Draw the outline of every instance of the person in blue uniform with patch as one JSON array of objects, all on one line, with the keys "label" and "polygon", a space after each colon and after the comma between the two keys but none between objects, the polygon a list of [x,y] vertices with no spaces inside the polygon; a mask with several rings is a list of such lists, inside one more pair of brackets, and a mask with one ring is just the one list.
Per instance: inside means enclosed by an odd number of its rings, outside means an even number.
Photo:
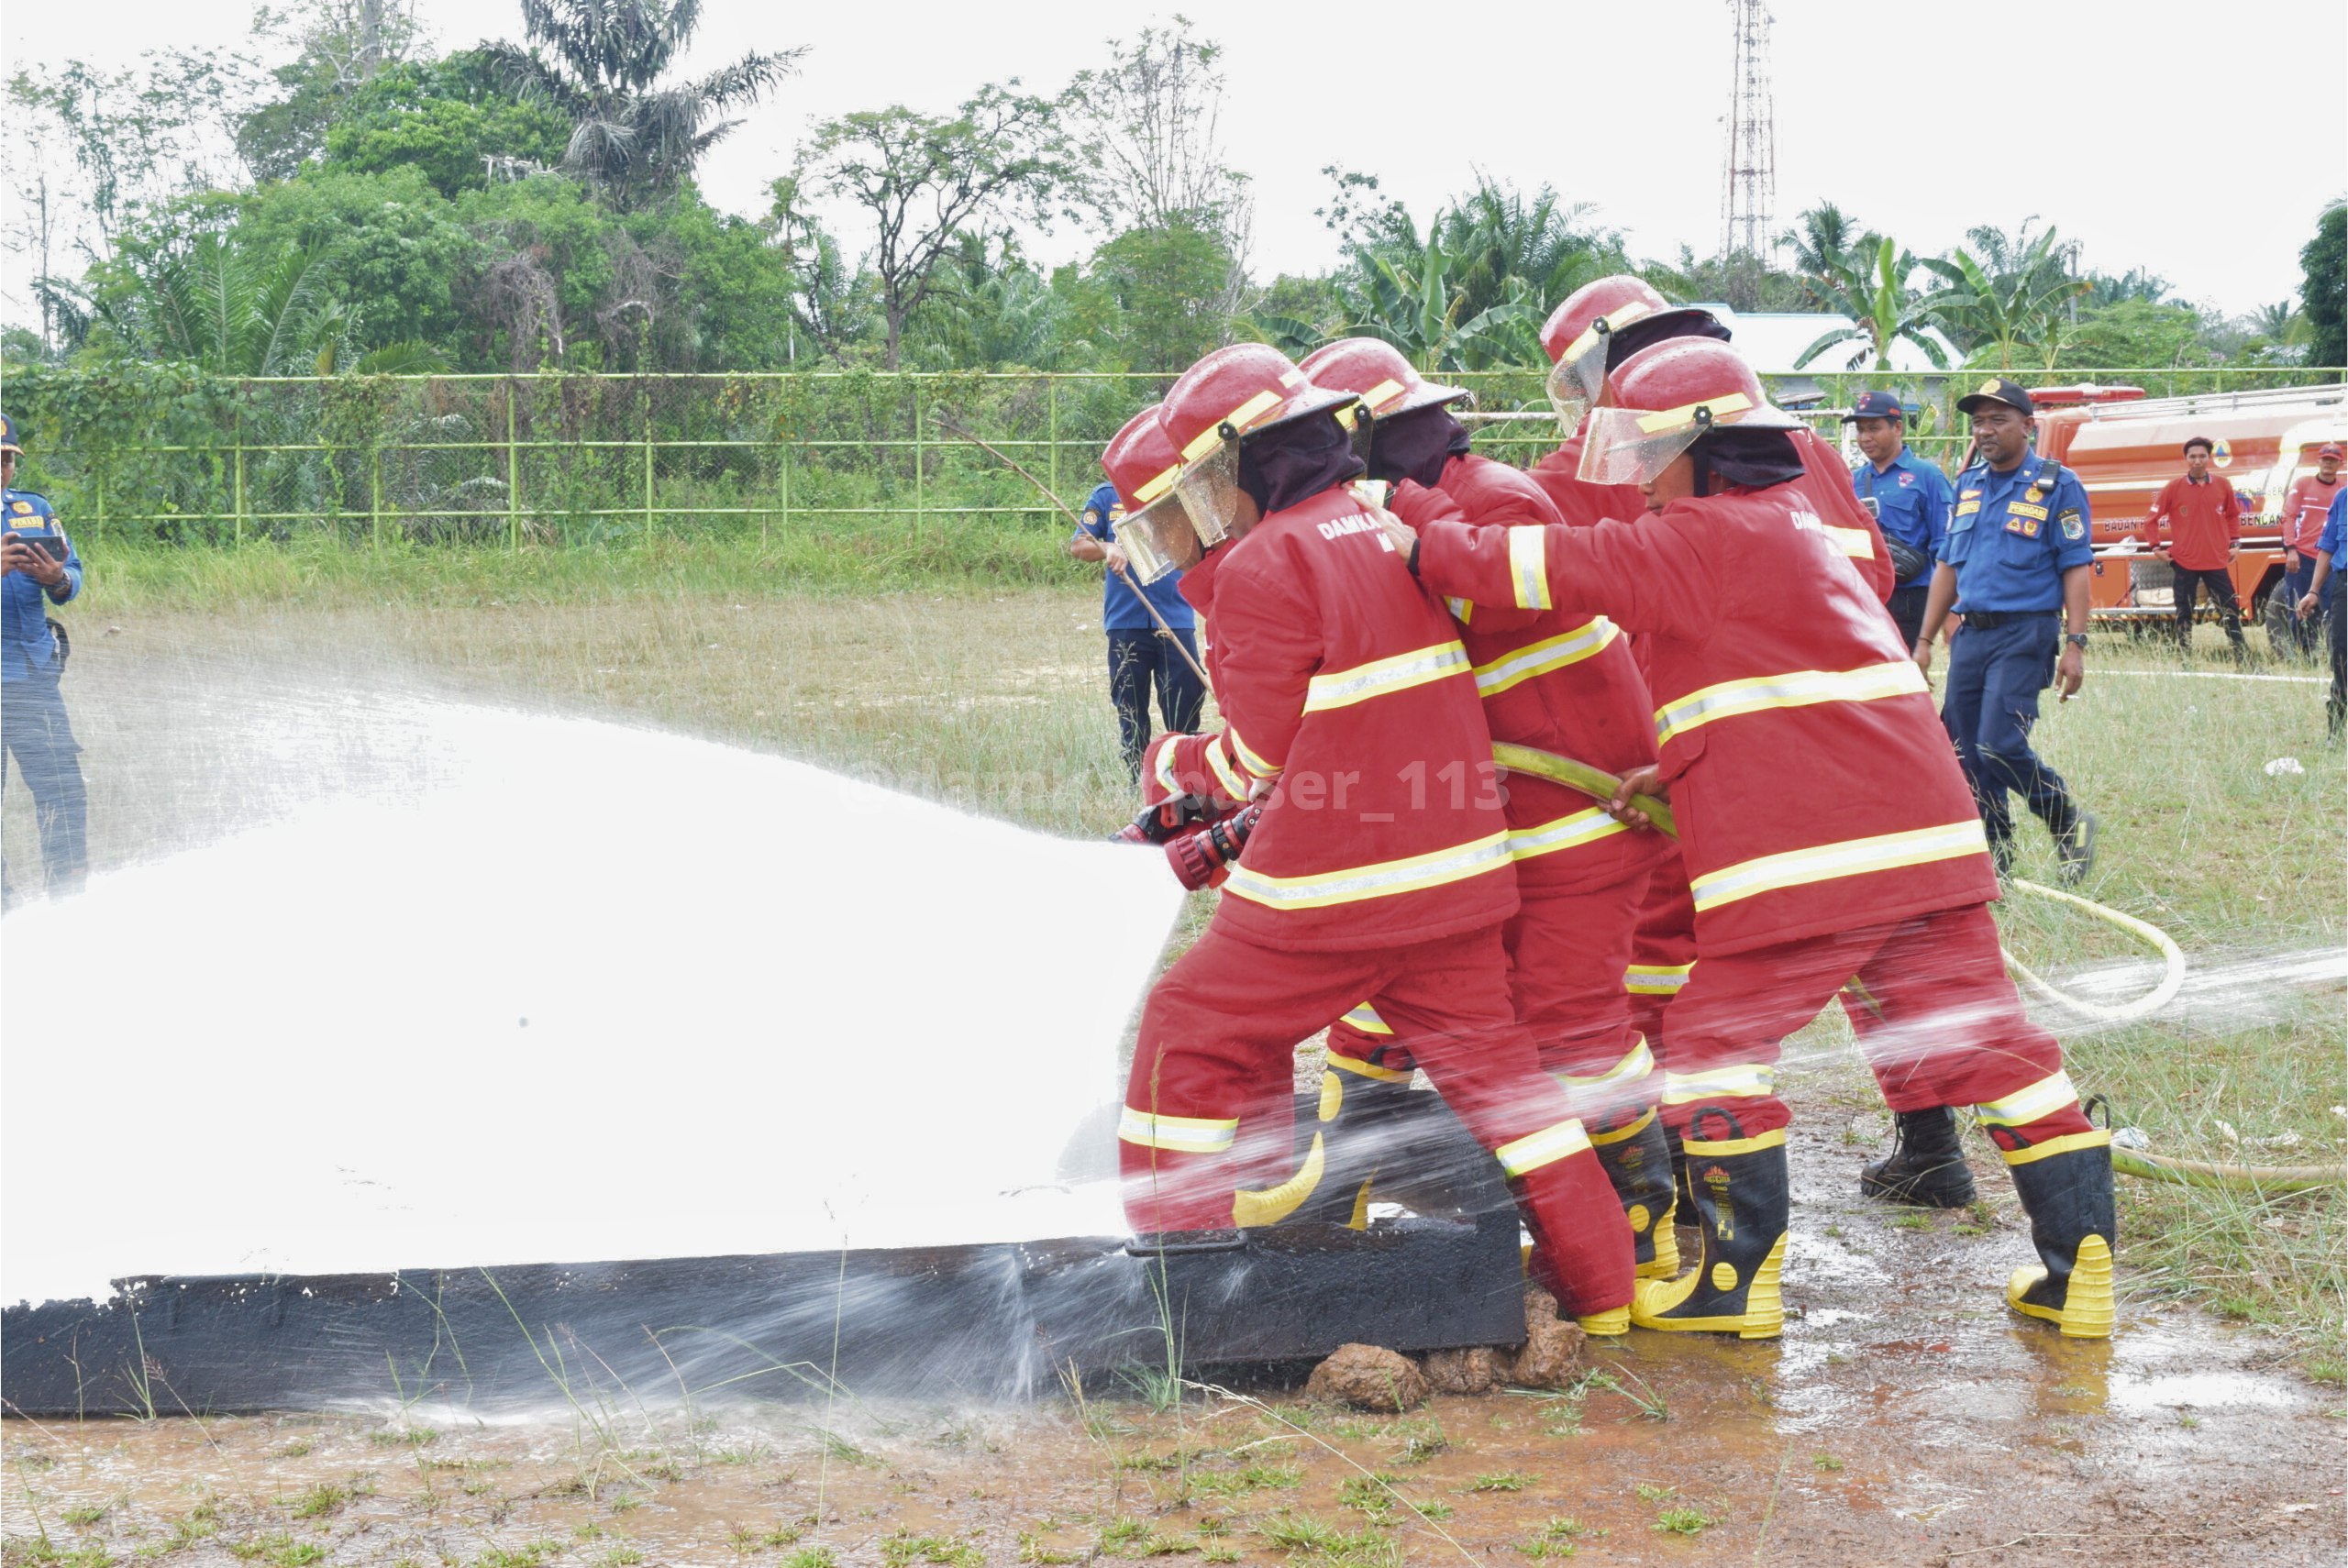
[{"label": "person in blue uniform with patch", "polygon": [[[61,696],[62,648],[47,618],[48,605],[67,603],[81,591],[83,566],[46,498],[13,486],[20,451],[17,425],[0,412],[0,514],[5,514],[5,534],[0,536],[0,739],[31,792],[47,887],[51,895],[78,891],[86,878],[86,794],[74,738]],[[14,898],[5,864],[0,862],[0,901]]]},{"label": "person in blue uniform with patch", "polygon": [[1876,518],[1893,558],[1898,579],[1887,605],[1902,635],[1903,646],[1912,650],[1918,641],[1932,578],[1954,501],[1952,487],[1937,465],[1918,457],[1905,444],[1904,410],[1896,393],[1872,390],[1859,395],[1844,423],[1855,425],[1855,438],[1865,459],[1852,469],[1853,486],[1861,502]]},{"label": "person in blue uniform with patch", "polygon": [[[1192,667],[1197,656],[1192,609],[1178,591],[1182,572],[1175,569],[1143,588],[1131,577],[1127,559],[1111,529],[1124,511],[1114,486],[1104,482],[1089,495],[1067,547],[1075,558],[1105,564],[1102,624],[1107,636],[1112,701],[1118,716],[1121,749],[1129,774],[1137,781],[1141,761],[1152,735],[1149,702],[1153,687],[1165,730],[1188,734],[1199,729],[1206,690]],[[1142,601],[1146,598],[1168,628],[1162,633]]]},{"label": "person in blue uniform with patch", "polygon": [[2348,603],[2343,603],[2332,580],[2339,572],[2343,554],[2348,554],[2348,488],[2333,495],[2316,541],[2311,583],[2296,606],[2298,617],[2303,620],[2324,610],[2331,671],[2331,682],[2326,706],[2328,734],[2337,741],[2348,728]]},{"label": "person in blue uniform with patch", "polygon": [[1952,641],[1943,716],[1978,803],[1988,842],[2002,873],[2014,854],[2007,791],[2019,792],[2053,834],[2064,881],[2081,882],[2092,867],[2098,819],[2077,804],[2066,784],[2031,747],[2041,690],[2060,679],[2060,701],[2067,701],[2083,685],[2092,560],[2089,502],[2077,477],[2032,450],[2034,413],[2028,392],[2007,379],[1991,376],[1957,404],[1971,421],[1977,460],[1958,476],[1949,525],[1933,571],[1914,657],[1929,676],[1934,642],[1953,608],[1965,619]]}]

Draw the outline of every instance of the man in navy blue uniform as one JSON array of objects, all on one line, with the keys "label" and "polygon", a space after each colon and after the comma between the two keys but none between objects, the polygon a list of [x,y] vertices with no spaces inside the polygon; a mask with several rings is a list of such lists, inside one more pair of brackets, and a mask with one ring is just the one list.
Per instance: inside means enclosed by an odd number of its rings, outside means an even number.
[{"label": "man in navy blue uniform", "polygon": [[1905,443],[1904,410],[1896,393],[1873,391],[1862,393],[1843,422],[1855,425],[1855,437],[1865,460],[1853,469],[1853,486],[1862,503],[1875,515],[1893,557],[1899,579],[1887,605],[1902,634],[1904,646],[1913,649],[1920,635],[1931,580],[1954,501],[1952,487],[1938,467],[1910,451]]},{"label": "man in navy blue uniform", "polygon": [[[1192,610],[1178,591],[1181,571],[1171,571],[1144,588],[1130,576],[1127,559],[1111,527],[1123,512],[1115,487],[1104,482],[1091,493],[1080,514],[1079,529],[1067,543],[1068,553],[1079,559],[1105,563],[1102,624],[1107,636],[1112,700],[1118,715],[1121,748],[1129,773],[1137,782],[1141,760],[1152,735],[1148,697],[1154,684],[1164,729],[1187,734],[1199,729],[1205,691],[1191,663],[1197,656]],[[1143,602],[1145,598],[1168,630],[1162,633]]]},{"label": "man in navy blue uniform", "polygon": [[2323,525],[2315,541],[2314,565],[2310,585],[2295,608],[2301,620],[2324,608],[2327,617],[2326,634],[2330,654],[2331,684],[2326,705],[2328,734],[2338,740],[2348,728],[2348,597],[2337,592],[2332,580],[2339,574],[2343,555],[2348,555],[2348,488],[2332,496]]},{"label": "man in navy blue uniform", "polygon": [[[13,487],[20,452],[17,426],[0,413],[0,513],[5,513],[5,534],[0,536],[0,743],[15,760],[34,799],[38,834],[48,889],[52,895],[78,890],[86,878],[86,796],[74,740],[61,693],[61,654],[46,615],[48,604],[68,602],[81,591],[83,565],[46,498]],[[0,866],[0,900],[11,896],[4,864]]]},{"label": "man in navy blue uniform", "polygon": [[2005,378],[1990,377],[1957,404],[1971,421],[1977,459],[1957,478],[1955,502],[1934,571],[1914,655],[1929,675],[1933,644],[1953,607],[1965,620],[1953,640],[1943,717],[1980,808],[1988,842],[2002,871],[2014,855],[2007,791],[2018,791],[2054,836],[2064,880],[2083,881],[2093,863],[2097,818],[2077,805],[2065,781],[2030,746],[2041,690],[2060,679],[2060,701],[2067,701],[2083,684],[2092,557],[2088,500],[2076,475],[2031,450],[2034,410],[2026,391]]}]

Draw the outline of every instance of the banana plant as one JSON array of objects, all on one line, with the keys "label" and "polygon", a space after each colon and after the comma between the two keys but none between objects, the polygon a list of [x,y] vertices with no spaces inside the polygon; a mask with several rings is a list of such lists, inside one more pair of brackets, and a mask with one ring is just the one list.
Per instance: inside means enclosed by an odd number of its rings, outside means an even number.
[{"label": "banana plant", "polygon": [[2066,272],[2058,255],[2054,229],[2039,235],[2006,271],[1994,271],[1978,258],[1960,247],[1943,259],[1924,259],[1922,264],[1947,285],[1923,301],[1924,306],[1968,348],[1973,359],[2002,370],[2011,370],[2023,351],[2035,348],[2051,366],[2071,328],[2070,304],[2091,290],[2091,284]]},{"label": "banana plant", "polygon": [[1820,255],[1806,280],[1819,302],[1853,318],[1855,326],[1829,331],[1809,345],[1795,360],[1799,370],[1837,345],[1854,344],[1843,370],[1887,369],[1893,343],[1905,340],[1922,352],[1935,369],[1946,369],[1947,356],[1931,329],[1935,321],[1933,308],[1905,284],[1918,262],[1884,236],[1869,257],[1853,253]]}]

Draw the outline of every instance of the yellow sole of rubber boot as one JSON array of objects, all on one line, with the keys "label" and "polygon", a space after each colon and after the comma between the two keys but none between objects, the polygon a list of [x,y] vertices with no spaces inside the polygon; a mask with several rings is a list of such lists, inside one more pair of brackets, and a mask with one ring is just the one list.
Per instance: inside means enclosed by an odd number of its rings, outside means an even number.
[{"label": "yellow sole of rubber boot", "polygon": [[1626,1306],[1600,1314],[1579,1317],[1577,1320],[1586,1335],[1592,1337],[1621,1337],[1628,1333],[1631,1321],[1631,1309]]},{"label": "yellow sole of rubber boot", "polygon": [[1782,1333],[1783,1313],[1780,1277],[1787,1237],[1779,1236],[1748,1285],[1744,1313],[1705,1317],[1672,1317],[1667,1314],[1692,1296],[1699,1283],[1697,1270],[1672,1281],[1645,1280],[1637,1282],[1631,1314],[1633,1326],[1657,1331],[1696,1331],[1731,1333],[1746,1340],[1773,1339]]},{"label": "yellow sole of rubber boot", "polygon": [[2025,1292],[2048,1277],[2045,1268],[2034,1266],[2015,1270],[2010,1279],[2007,1297],[2010,1307],[2023,1315],[2055,1323],[2065,1338],[2110,1339],[2116,1321],[2111,1260],[2109,1245],[2101,1236],[2089,1235],[2079,1242],[2063,1305],[2059,1309],[2024,1300]]}]

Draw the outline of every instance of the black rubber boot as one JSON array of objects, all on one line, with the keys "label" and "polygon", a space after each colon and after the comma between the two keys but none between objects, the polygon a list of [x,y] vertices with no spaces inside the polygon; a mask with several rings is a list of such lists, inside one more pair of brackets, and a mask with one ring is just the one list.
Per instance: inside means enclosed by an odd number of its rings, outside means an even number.
[{"label": "black rubber boot", "polygon": [[1749,1138],[1735,1135],[1713,1142],[1684,1137],[1683,1147],[1702,1243],[1695,1265],[1674,1280],[1639,1279],[1632,1310],[1632,1325],[1656,1331],[1731,1332],[1744,1340],[1778,1337],[1784,1319],[1779,1284],[1789,1218],[1789,1187],[1784,1129]]},{"label": "black rubber boot", "polygon": [[1324,1069],[1318,1099],[1299,1103],[1299,1148],[1296,1176],[1268,1193],[1241,1193],[1242,1211],[1272,1216],[1259,1221],[1267,1224],[1288,1219],[1341,1224],[1366,1230],[1372,1181],[1382,1161],[1395,1157],[1391,1134],[1419,1097],[1411,1088],[1407,1073],[1397,1077],[1371,1077],[1333,1066]]},{"label": "black rubber boot", "polygon": [[1866,1196],[1889,1202],[1940,1209],[1960,1208],[1973,1201],[1977,1194],[1974,1179],[1963,1157],[1955,1112],[1945,1107],[1896,1114],[1893,1150],[1885,1159],[1863,1166],[1860,1187]]},{"label": "black rubber boot", "polygon": [[2004,1150],[2021,1201],[2032,1222],[2032,1240],[2043,1264],[2014,1271],[2006,1290],[2010,1306],[2022,1314],[2056,1323],[2066,1337],[2103,1339],[2110,1337],[2115,1320],[2112,1255],[2116,1220],[2109,1133],[2098,1131],[2055,1139],[2037,1148]]},{"label": "black rubber boot", "polygon": [[1655,1108],[1649,1107],[1620,1129],[1590,1132],[1588,1137],[1623,1207],[1634,1237],[1635,1271],[1639,1278],[1670,1279],[1678,1273],[1678,1255],[1673,1227],[1676,1198],[1671,1142]]},{"label": "black rubber boot", "polygon": [[2082,809],[2073,808],[2066,831],[2056,834],[2056,844],[2060,878],[2067,885],[2076,886],[2085,881],[2094,867],[2099,821],[2095,814]]}]

